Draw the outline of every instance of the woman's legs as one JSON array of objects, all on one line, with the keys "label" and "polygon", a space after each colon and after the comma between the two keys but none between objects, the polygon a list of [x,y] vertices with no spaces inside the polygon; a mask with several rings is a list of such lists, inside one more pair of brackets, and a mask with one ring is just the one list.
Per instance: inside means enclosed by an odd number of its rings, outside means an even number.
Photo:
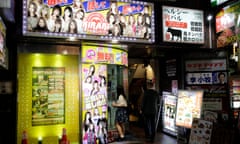
[{"label": "woman's legs", "polygon": [[122,133],[123,131],[123,138],[125,135],[125,124],[123,123],[121,123]]},{"label": "woman's legs", "polygon": [[116,126],[116,127],[120,136],[120,138],[124,138],[124,133],[125,129],[122,123],[118,123],[117,121]]}]

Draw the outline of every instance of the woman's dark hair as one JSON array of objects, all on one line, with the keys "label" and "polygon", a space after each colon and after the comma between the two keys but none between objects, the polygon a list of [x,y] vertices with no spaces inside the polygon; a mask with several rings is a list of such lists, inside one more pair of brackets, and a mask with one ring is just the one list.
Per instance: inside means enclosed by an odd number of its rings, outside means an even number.
[{"label": "woman's dark hair", "polygon": [[[87,131],[89,127],[86,123],[86,121],[90,121],[88,122],[93,123],[91,118],[91,112],[87,111],[85,114],[84,121],[84,130]],[[87,114],[89,114],[90,116],[90,118],[88,119],[86,119]]]},{"label": "woman's dark hair", "polygon": [[[100,87],[102,87],[106,85],[106,77],[101,75],[99,75],[100,79],[101,79],[100,82]],[[104,81],[103,85],[102,83],[102,78]]]},{"label": "woman's dark hair", "polygon": [[117,97],[120,97],[118,96],[123,95],[123,96],[126,100],[126,95],[125,95],[123,86],[119,85],[118,87],[117,85]]},{"label": "woman's dark hair", "polygon": [[[92,73],[89,75],[94,75],[95,71],[95,65],[90,65],[89,69],[89,73],[90,72]],[[92,71],[92,69],[93,69],[93,70]]]},{"label": "woman's dark hair", "polygon": [[57,10],[59,11],[59,15],[60,17],[62,15],[62,11],[60,6],[59,5],[55,5],[52,10],[52,15],[54,11]]},{"label": "woman's dark hair", "polygon": [[71,19],[73,15],[73,11],[71,7],[69,6],[67,6],[66,8],[65,6],[63,18],[65,18],[65,16],[66,18],[65,11],[69,10],[70,14],[69,18],[70,17]]},{"label": "woman's dark hair", "polygon": [[[30,7],[30,5],[33,5],[34,7],[34,12],[35,10],[34,17],[37,17],[36,10],[37,12],[37,4],[34,2],[32,1],[30,2],[28,7]],[[30,16],[30,13],[28,9],[28,16]]]},{"label": "woman's dark hair", "polygon": [[[81,19],[82,20],[83,20],[85,16],[85,12],[84,9],[80,9],[75,13],[81,13],[79,12],[83,13],[83,15]],[[76,16],[75,15],[75,17],[76,17]]]}]

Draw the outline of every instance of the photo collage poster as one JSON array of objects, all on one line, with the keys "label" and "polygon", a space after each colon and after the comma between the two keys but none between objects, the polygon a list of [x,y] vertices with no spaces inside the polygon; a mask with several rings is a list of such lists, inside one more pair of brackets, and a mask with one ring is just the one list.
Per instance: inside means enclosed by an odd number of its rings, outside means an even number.
[{"label": "photo collage poster", "polygon": [[129,0],[124,1],[112,0],[63,0],[25,0],[25,3],[23,15],[23,34],[33,36],[42,36],[65,37],[74,36],[78,38],[87,39],[101,39],[112,40],[113,37],[121,41],[148,42],[154,42],[154,20],[153,4],[145,2],[133,2]]},{"label": "photo collage poster", "polygon": [[82,64],[82,95],[83,99],[82,103],[83,109],[82,115],[83,113],[82,136],[83,144],[93,143],[97,143],[95,142],[100,141],[104,144],[107,143],[107,108],[108,110],[107,101],[107,66],[102,64]]},{"label": "photo collage poster", "polygon": [[65,106],[64,102],[65,96],[65,68],[59,67],[60,68],[50,67],[33,67],[32,70],[32,125],[35,126],[41,125],[60,124],[64,124],[65,122],[65,109],[64,111]]}]

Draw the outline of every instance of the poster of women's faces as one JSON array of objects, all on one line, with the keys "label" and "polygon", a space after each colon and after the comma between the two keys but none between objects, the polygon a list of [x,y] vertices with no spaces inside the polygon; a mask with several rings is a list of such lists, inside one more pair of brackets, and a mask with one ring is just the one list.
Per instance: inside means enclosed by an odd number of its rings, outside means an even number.
[{"label": "poster of women's faces", "polygon": [[111,40],[114,38],[120,41],[125,41],[144,42],[151,43],[155,41],[154,37],[154,9],[152,3],[132,1],[128,0],[123,1],[117,0],[46,0],[24,0],[23,13],[23,34],[30,36],[57,37],[66,37],[73,36],[77,38],[86,39],[90,39]]},{"label": "poster of women's faces", "polygon": [[103,144],[107,143],[107,81],[106,77],[107,73],[107,69],[106,65],[96,64],[82,64],[82,80],[81,84],[82,88],[82,94],[83,118],[83,144],[92,143],[96,143],[97,138]]},{"label": "poster of women's faces", "polygon": [[106,65],[94,64],[83,64],[82,67],[82,94],[84,99],[83,104],[83,109],[88,110],[90,110],[96,107],[100,107],[106,105],[107,101],[107,86],[106,74],[107,72],[106,67],[107,69]]}]

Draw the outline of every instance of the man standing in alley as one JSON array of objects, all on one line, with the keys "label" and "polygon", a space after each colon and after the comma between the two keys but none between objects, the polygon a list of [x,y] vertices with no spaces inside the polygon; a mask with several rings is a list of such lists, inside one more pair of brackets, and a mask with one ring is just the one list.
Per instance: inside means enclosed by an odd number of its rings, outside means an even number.
[{"label": "man standing in alley", "polygon": [[148,141],[150,140],[150,142],[154,142],[155,135],[156,131],[156,121],[157,109],[157,105],[159,101],[159,97],[158,93],[154,88],[154,84],[151,80],[150,82],[147,82],[147,88],[144,92],[144,95],[142,103],[142,111],[144,118],[144,124],[145,136]]}]

